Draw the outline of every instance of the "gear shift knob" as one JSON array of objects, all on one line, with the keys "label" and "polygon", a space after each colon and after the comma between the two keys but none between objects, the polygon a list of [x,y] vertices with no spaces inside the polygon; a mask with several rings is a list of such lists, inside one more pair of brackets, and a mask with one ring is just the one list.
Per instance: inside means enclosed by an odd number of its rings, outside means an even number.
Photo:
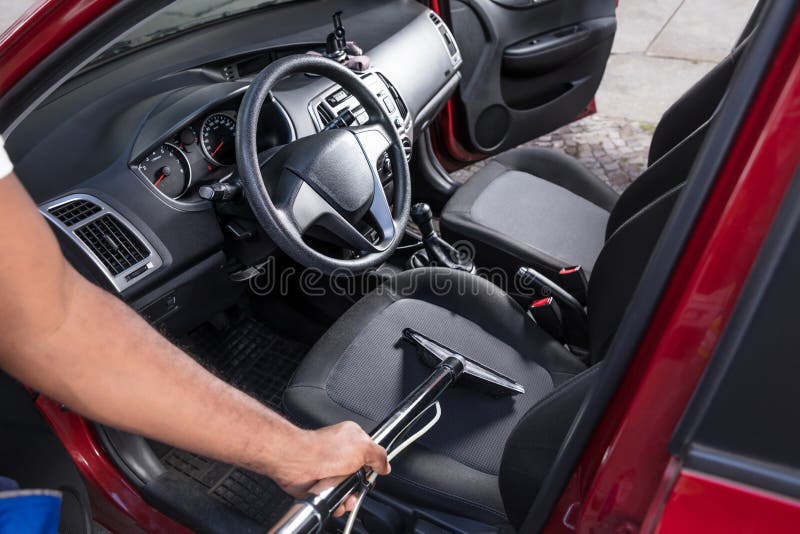
[{"label": "gear shift knob", "polygon": [[417,203],[412,206],[410,213],[410,215],[413,221],[419,228],[424,238],[425,237],[429,237],[436,234],[432,221],[433,217],[432,211],[429,205],[425,203]]},{"label": "gear shift knob", "polygon": [[472,272],[475,268],[471,259],[461,258],[457,250],[438,235],[433,224],[433,215],[431,207],[425,203],[416,203],[411,208],[410,215],[413,221],[421,231],[423,244],[425,248],[426,257],[420,262],[424,265],[446,267]]}]

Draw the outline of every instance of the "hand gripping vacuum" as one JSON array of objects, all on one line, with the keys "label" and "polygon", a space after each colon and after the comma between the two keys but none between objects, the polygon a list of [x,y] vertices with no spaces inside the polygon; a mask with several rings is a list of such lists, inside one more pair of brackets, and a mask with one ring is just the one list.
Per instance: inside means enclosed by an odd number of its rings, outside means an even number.
[{"label": "hand gripping vacuum", "polygon": [[[498,372],[468,358],[411,329],[405,329],[402,336],[415,347],[422,362],[433,369],[432,373],[400,403],[397,407],[371,434],[373,441],[386,449],[390,459],[427,430],[432,424],[398,446],[394,444],[427,410],[436,404],[438,399],[449,387],[458,382],[489,396],[500,397],[525,393],[523,386]],[[310,495],[303,500],[295,503],[270,531],[271,533],[290,534],[303,534],[319,532],[334,512],[350,495],[359,494],[359,500],[347,526],[352,525],[362,500],[374,483],[376,475],[363,468],[336,486],[316,495]]]}]

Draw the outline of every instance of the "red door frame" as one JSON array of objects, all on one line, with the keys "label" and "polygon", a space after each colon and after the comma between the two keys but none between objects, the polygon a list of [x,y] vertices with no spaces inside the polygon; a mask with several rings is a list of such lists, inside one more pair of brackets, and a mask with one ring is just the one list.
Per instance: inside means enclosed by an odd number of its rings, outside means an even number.
[{"label": "red door frame", "polygon": [[626,532],[639,530],[657,492],[663,477],[678,471],[668,469],[668,442],[700,378],[726,324],[800,161],[800,34],[800,17],[796,13],[742,126],[633,361],[570,480],[547,525],[547,532],[574,532],[564,522],[576,524],[578,532]]},{"label": "red door frame", "polygon": [[681,472],[663,507],[663,511],[655,520],[652,531],[656,534],[681,534],[689,532],[722,533],[749,532],[767,532],[771,534],[788,534],[797,532],[797,526],[800,522],[800,504],[796,500],[748,486],[693,471],[688,470]]},{"label": "red door frame", "polygon": [[41,0],[25,12],[21,18],[0,35],[0,96],[4,93],[60,46],[93,21],[113,7],[120,0]]},{"label": "red door frame", "polygon": [[[800,68],[795,61],[800,55],[800,19],[796,18],[742,129],[642,343],[635,360],[597,431],[548,525],[549,532],[569,532],[562,522],[565,512],[579,502],[578,527],[579,531],[624,529],[641,524],[668,463],[666,443],[722,331],[800,157],[800,86]],[[114,530],[185,531],[182,527],[147,504],[107,457],[89,423],[41,396],[36,404],[64,444],[89,485],[98,519]],[[0,37],[0,94],[6,91],[46,57],[86,25],[118,2],[111,0],[47,0],[28,12],[27,18]]]}]

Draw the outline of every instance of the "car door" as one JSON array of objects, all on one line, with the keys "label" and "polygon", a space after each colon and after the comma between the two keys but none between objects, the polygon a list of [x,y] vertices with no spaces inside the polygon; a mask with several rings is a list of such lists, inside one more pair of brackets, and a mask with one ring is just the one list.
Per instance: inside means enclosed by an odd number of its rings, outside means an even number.
[{"label": "car door", "polygon": [[441,13],[450,23],[463,58],[462,79],[457,100],[451,111],[455,116],[457,142],[469,153],[487,154],[496,153],[554,130],[574,119],[586,109],[600,84],[611,49],[616,29],[616,0],[441,0],[437,3]]}]

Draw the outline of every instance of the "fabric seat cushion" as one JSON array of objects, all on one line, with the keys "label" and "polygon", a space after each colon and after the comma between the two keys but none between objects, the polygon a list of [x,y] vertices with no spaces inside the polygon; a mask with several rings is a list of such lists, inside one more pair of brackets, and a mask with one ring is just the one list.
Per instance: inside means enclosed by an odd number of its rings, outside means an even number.
[{"label": "fabric seat cushion", "polygon": [[[607,186],[570,158],[557,152],[534,149],[517,149],[488,164],[457,191],[443,209],[441,221],[443,235],[452,242],[467,241],[474,247],[479,265],[505,268],[510,273],[521,265],[531,265],[549,274],[554,274],[563,267],[580,264],[589,275],[603,245],[609,212],[617,197]],[[541,174],[534,174],[518,168],[533,169],[538,165],[532,159],[540,159]],[[555,178],[569,174],[569,189]]]},{"label": "fabric seat cushion", "polygon": [[370,431],[431,371],[421,363],[412,346],[402,340],[402,329],[411,327],[523,383],[526,394],[497,400],[457,385],[442,398],[443,417],[434,429],[393,463],[393,475],[380,485],[395,495],[431,507],[493,523],[506,522],[498,481],[501,459],[506,440],[526,412],[559,385],[585,369],[585,365],[534,325],[511,298],[483,278],[447,269],[416,269],[399,275],[390,287],[382,287],[362,299],[328,330],[304,360],[283,399],[288,413],[301,423],[316,427],[351,419]]}]

